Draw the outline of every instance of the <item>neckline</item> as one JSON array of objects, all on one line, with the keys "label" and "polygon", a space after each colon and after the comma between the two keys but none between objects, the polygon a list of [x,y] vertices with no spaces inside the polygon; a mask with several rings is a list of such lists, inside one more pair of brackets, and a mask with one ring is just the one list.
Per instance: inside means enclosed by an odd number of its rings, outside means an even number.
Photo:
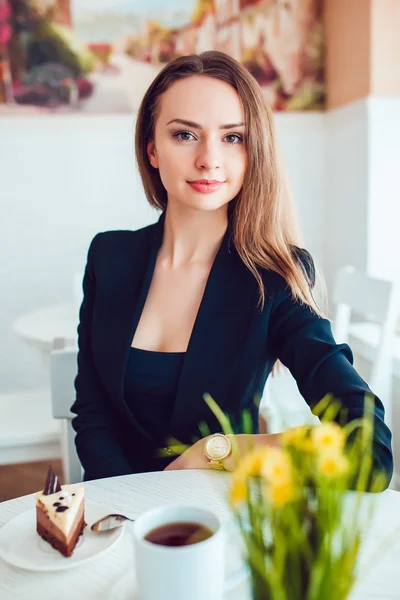
[{"label": "neckline", "polygon": [[186,351],[174,352],[167,352],[150,350],[139,348],[132,346],[131,345],[131,350],[136,351],[134,352],[144,353],[152,355],[157,355],[178,356],[182,356],[186,354]]},{"label": "neckline", "polygon": [[[141,349],[130,345],[135,350],[145,352],[156,355],[178,355],[185,356],[189,350],[197,330],[204,311],[206,310],[205,305],[214,277],[224,253],[227,248],[230,255],[230,240],[232,233],[230,223],[230,219],[228,219],[228,225],[213,261],[208,275],[200,302],[190,334],[187,348],[185,352],[171,353],[166,353]],[[166,211],[164,210],[159,217],[158,222],[154,224],[154,232],[147,267],[142,286],[141,293],[137,309],[138,318],[131,334],[131,343],[133,341],[149,292],[154,274],[157,257],[163,241],[165,218]]]}]

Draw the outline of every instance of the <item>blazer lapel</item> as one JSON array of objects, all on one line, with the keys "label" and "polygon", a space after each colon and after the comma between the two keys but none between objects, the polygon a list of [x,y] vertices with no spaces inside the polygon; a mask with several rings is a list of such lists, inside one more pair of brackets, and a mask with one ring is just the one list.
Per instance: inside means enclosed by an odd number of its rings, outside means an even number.
[{"label": "blazer lapel", "polygon": [[243,263],[231,241],[229,228],[222,242],[211,270],[192,332],[179,381],[176,400],[170,426],[170,433],[183,441],[188,432],[198,431],[198,424],[211,415],[210,411],[203,398],[205,392],[210,393],[222,409],[227,405],[234,381],[235,375],[239,369],[250,319],[257,303],[257,285],[253,276]]},{"label": "blazer lapel", "polygon": [[[106,350],[101,361],[101,372],[108,373],[105,383],[109,387],[110,396],[115,398],[122,414],[129,421],[148,439],[152,439],[148,432],[140,426],[125,401],[124,394],[124,379],[132,341],[147,297],[154,271],[158,252],[162,239],[164,214],[162,214],[158,222],[145,231],[145,237],[138,240],[134,245],[130,245],[126,250],[130,256],[121,257],[121,261],[124,265],[114,280],[118,291],[113,295],[115,302],[109,312],[108,317],[113,319],[109,322],[108,330],[104,344],[98,344]],[[127,270],[126,266],[127,259],[132,266]]]}]

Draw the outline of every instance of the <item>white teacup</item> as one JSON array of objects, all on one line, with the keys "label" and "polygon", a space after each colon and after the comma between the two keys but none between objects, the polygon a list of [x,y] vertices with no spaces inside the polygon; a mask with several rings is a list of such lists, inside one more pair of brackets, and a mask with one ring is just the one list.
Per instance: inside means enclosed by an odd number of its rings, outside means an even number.
[{"label": "white teacup", "polygon": [[[210,510],[189,506],[168,506],[155,509],[141,515],[135,522],[132,529],[134,538],[136,577],[139,600],[165,600],[169,598],[176,600],[221,600],[225,593],[240,583],[246,577],[247,571],[245,564],[227,578],[225,574],[225,531],[218,517]],[[194,523],[204,526],[213,532],[211,536],[202,541],[184,546],[168,546],[156,544],[145,539],[150,532],[159,527],[177,522],[184,523]]]}]

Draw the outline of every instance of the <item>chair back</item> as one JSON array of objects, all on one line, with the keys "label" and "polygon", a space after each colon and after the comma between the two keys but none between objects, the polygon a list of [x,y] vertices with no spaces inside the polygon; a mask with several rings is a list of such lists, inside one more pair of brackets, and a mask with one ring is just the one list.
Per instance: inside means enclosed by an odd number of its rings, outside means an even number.
[{"label": "chair back", "polygon": [[75,399],[75,388],[74,383],[77,372],[77,348],[69,348],[57,349],[52,351],[50,364],[51,368],[51,397],[53,418],[63,419],[61,442],[64,471],[64,479],[65,483],[76,483],[82,481],[82,468],[76,451],[75,442],[75,433],[72,427],[71,421],[74,416],[70,409]]},{"label": "chair back", "polygon": [[[392,419],[392,383],[393,371],[392,366],[395,335],[395,326],[398,310],[397,300],[398,296],[397,288],[393,282],[371,277],[351,266],[347,266],[339,270],[337,277],[333,295],[333,301],[335,305],[335,315],[333,327],[335,338],[338,343],[348,343],[351,335],[357,336],[371,330],[371,326],[378,336],[371,340],[371,345],[375,346],[375,354],[369,379],[371,390],[378,395],[384,403],[387,423],[391,427]],[[358,321],[353,325],[353,317]]]}]

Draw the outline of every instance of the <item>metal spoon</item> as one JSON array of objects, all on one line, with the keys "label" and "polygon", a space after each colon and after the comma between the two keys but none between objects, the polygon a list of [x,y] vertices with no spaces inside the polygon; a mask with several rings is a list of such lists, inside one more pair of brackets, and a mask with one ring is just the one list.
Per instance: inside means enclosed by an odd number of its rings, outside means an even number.
[{"label": "metal spoon", "polygon": [[133,522],[133,520],[123,515],[117,514],[109,514],[95,522],[91,527],[91,530],[97,533],[101,533],[102,532],[111,530],[115,528],[120,527],[123,525],[125,521],[129,521]]}]

